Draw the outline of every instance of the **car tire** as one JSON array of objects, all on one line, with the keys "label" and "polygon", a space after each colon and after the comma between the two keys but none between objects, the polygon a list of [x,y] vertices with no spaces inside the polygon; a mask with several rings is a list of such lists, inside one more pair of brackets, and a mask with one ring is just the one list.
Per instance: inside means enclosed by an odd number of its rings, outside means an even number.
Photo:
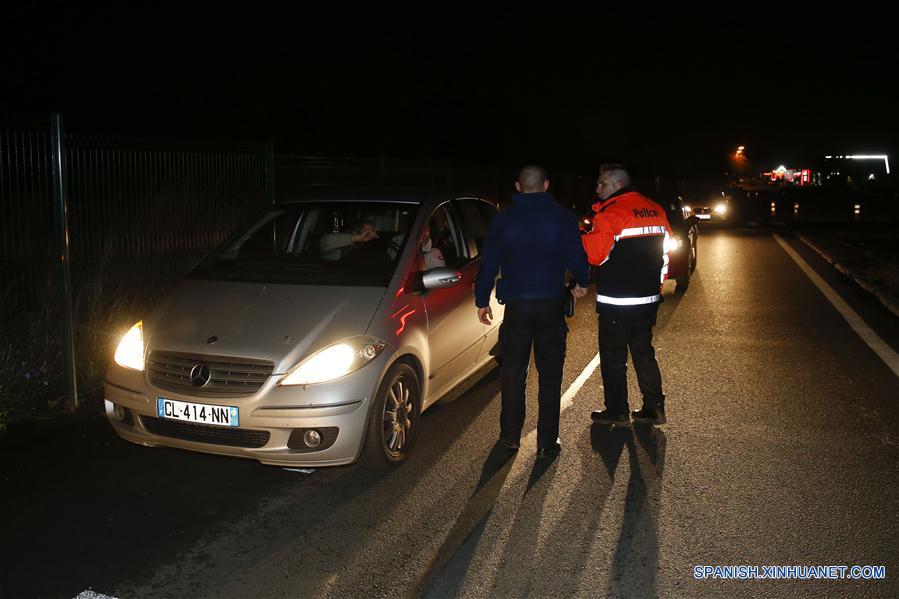
[{"label": "car tire", "polygon": [[418,436],[421,417],[421,386],[418,374],[410,365],[404,362],[399,362],[391,367],[383,378],[372,406],[369,412],[365,438],[362,454],[362,461],[368,467],[379,470],[391,470],[404,462],[412,451]]},{"label": "car tire", "polygon": [[681,294],[685,292],[688,288],[691,276],[691,270],[692,269],[688,268],[683,276],[677,277],[675,278],[676,284],[675,292]]}]

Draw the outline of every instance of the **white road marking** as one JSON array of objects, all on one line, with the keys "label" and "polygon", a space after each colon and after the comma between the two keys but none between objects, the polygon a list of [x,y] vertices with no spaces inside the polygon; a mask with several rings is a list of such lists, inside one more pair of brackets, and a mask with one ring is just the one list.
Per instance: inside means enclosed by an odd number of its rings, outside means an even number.
[{"label": "white road marking", "polygon": [[91,590],[87,590],[78,594],[74,599],[116,599],[110,596],[98,593]]},{"label": "white road marking", "polygon": [[862,319],[818,274],[777,234],[772,234],[776,241],[818,288],[822,293],[840,313],[850,326],[861,338],[884,362],[894,373],[899,378],[899,355],[874,332]]},{"label": "white road marking", "polygon": [[[561,399],[561,403],[560,412],[563,412],[572,405],[574,397],[584,384],[594,372],[600,363],[600,358],[598,352],[584,369],[572,383],[563,395]],[[522,445],[522,450],[526,444],[529,450],[535,451],[535,447],[537,432],[536,428],[526,436]]]},{"label": "white road marking", "polygon": [[583,385],[593,373],[600,363],[600,355],[597,353],[566,391],[561,398],[561,411],[564,412],[572,403],[574,397]]}]

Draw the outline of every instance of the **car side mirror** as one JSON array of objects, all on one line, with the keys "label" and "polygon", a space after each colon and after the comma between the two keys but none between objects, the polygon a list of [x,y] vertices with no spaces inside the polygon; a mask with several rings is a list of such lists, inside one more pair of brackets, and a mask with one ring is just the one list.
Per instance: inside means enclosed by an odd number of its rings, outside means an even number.
[{"label": "car side mirror", "polygon": [[426,290],[450,287],[458,283],[461,279],[461,273],[453,269],[443,267],[439,267],[426,271],[422,274],[422,287]]},{"label": "car side mirror", "polygon": [[404,286],[404,290],[408,293],[419,294],[432,289],[445,288],[450,287],[458,283],[461,279],[461,273],[453,269],[441,267],[425,271],[415,271],[411,272]]}]

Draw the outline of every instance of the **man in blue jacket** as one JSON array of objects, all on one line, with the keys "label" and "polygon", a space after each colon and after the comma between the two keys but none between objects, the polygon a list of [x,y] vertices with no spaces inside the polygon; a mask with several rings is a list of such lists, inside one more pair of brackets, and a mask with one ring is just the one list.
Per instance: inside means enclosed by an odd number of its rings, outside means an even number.
[{"label": "man in blue jacket", "polygon": [[580,237],[576,216],[570,211],[558,205],[547,191],[550,185],[545,172],[540,166],[527,166],[519,172],[511,205],[491,221],[481,258],[475,289],[478,318],[488,326],[493,316],[488,302],[496,281],[498,301],[506,305],[500,343],[502,356],[500,442],[510,449],[518,449],[525,416],[525,390],[532,344],[539,376],[537,445],[539,458],[552,457],[562,448],[558,438],[562,374],[568,329],[563,315],[565,298],[569,291],[565,286],[566,270],[570,270],[577,284],[570,292],[577,298],[584,295],[589,284],[589,267]]}]

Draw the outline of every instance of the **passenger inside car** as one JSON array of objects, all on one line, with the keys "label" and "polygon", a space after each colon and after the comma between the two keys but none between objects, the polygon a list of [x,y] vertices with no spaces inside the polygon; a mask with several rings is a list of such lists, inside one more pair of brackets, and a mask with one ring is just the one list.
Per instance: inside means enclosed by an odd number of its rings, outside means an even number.
[{"label": "passenger inside car", "polygon": [[430,234],[432,246],[441,252],[444,262],[444,266],[448,265],[454,266],[457,260],[458,255],[450,228],[448,219],[444,208],[440,206],[432,215],[430,221]]},{"label": "passenger inside car", "polygon": [[429,270],[435,268],[446,266],[446,262],[442,252],[439,248],[434,246],[432,238],[431,227],[427,225],[424,229],[420,247],[424,261],[424,270]]}]

